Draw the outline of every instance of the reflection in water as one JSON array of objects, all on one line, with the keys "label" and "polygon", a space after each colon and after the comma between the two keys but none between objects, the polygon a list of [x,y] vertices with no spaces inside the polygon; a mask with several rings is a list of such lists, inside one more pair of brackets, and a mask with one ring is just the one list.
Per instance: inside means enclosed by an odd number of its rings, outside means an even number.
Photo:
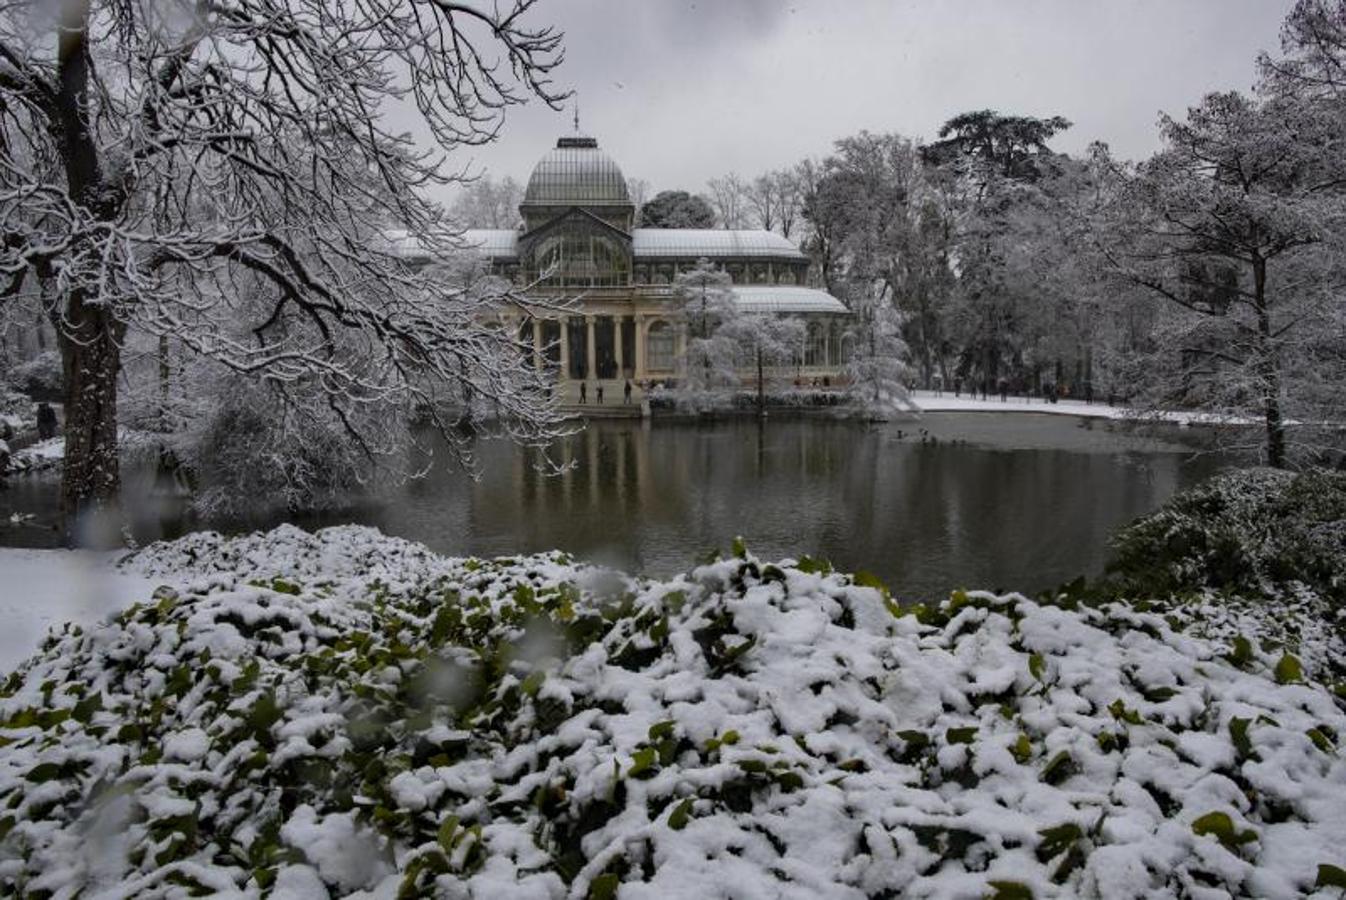
[{"label": "reflection in water", "polygon": [[497,442],[481,446],[482,476],[475,481],[458,472],[439,472],[345,515],[450,554],[501,555],[556,548],[627,569],[665,576],[686,568],[710,548],[727,548],[737,534],[762,558],[821,554],[841,569],[874,571],[903,598],[938,598],[957,586],[1035,591],[1102,568],[1110,531],[1215,470],[1214,459],[1189,460],[1180,448],[1053,416],[929,414],[918,426],[940,442],[924,443],[911,424],[873,427],[814,419],[769,422],[738,420],[702,425],[601,421],[566,440],[565,452],[577,464],[562,476],[544,476],[533,451]]}]

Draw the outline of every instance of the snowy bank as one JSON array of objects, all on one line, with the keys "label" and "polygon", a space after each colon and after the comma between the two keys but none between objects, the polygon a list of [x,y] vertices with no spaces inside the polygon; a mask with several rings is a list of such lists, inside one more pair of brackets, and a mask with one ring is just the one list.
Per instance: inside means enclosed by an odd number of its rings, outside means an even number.
[{"label": "snowy bank", "polygon": [[47,471],[59,468],[64,459],[64,437],[55,437],[42,440],[14,452],[10,458],[8,466],[8,474],[27,474]]},{"label": "snowy bank", "polygon": [[122,611],[135,600],[147,598],[155,583],[145,577],[116,568],[113,555],[79,551],[0,548],[0,673],[8,673],[37,648],[49,628],[70,623],[91,626]]},{"label": "snowy bank", "polygon": [[129,573],[179,581],[106,625],[67,628],[7,681],[0,715],[0,889],[23,896],[169,897],[205,891],[237,896],[492,897],[1072,897],[1337,896],[1346,872],[1346,766],[1339,749],[1346,713],[1291,649],[1191,637],[1177,611],[1113,601],[1099,608],[959,591],[939,609],[902,612],[871,577],[842,575],[813,560],[767,564],[743,552],[662,583],[577,564],[559,554],[488,561],[447,559],[366,528],[342,527],[311,535],[288,527],[235,539],[200,534],[145,549],[125,565]]},{"label": "snowy bank", "polygon": [[1050,403],[1039,397],[1010,396],[1003,402],[996,395],[982,401],[969,393],[959,397],[948,391],[938,395],[932,391],[918,390],[910,392],[910,399],[923,412],[983,412],[1048,414],[1092,418],[1182,425],[1231,425],[1250,426],[1259,424],[1256,419],[1239,418],[1198,411],[1150,411],[1110,405],[1100,402],[1088,403],[1082,400],[1062,399],[1055,403]]}]

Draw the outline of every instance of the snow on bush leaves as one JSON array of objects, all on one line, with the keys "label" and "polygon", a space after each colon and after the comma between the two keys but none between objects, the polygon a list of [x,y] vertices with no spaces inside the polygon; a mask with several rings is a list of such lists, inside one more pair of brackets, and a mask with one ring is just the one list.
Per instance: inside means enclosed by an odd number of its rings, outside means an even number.
[{"label": "snow on bush leaves", "polygon": [[1129,588],[1155,596],[1210,589],[1252,596],[1275,597],[1307,588],[1339,606],[1346,606],[1346,473],[1318,470],[1297,474],[1275,469],[1240,469],[1223,473],[1171,499],[1163,508],[1123,529],[1113,541],[1117,554],[1109,569]]},{"label": "snow on bush leaves", "polygon": [[560,554],[490,561],[449,560],[367,529],[345,527],[308,535],[293,528],[234,539],[202,534],[147,549],[130,565],[190,579],[101,627],[59,635],[8,681],[0,713],[0,888],[22,896],[320,895],[574,897],[1199,896],[1301,897],[1344,867],[1346,767],[1338,751],[1346,720],[1329,692],[1309,681],[1279,679],[1262,652],[1226,660],[1224,647],[1176,631],[1163,617],[1120,603],[1080,609],[961,591],[941,608],[896,617],[886,592],[819,565],[765,564],[745,553],[662,583],[576,565]]}]

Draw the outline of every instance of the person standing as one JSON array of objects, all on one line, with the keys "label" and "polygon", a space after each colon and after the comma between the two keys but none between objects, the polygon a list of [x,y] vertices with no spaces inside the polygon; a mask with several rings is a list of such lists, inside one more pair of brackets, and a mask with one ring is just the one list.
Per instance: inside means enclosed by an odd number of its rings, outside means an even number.
[{"label": "person standing", "polygon": [[630,405],[632,394],[632,386],[631,381],[627,379],[624,384],[624,404]]},{"label": "person standing", "polygon": [[579,388],[579,403],[582,405],[587,403],[587,381],[581,381]]},{"label": "person standing", "polygon": [[46,401],[39,404],[37,411],[37,426],[40,439],[45,440],[54,437],[57,429],[57,418],[54,408]]},{"label": "person standing", "polygon": [[598,405],[602,405],[604,401],[604,387],[601,381],[596,385],[596,402]]}]

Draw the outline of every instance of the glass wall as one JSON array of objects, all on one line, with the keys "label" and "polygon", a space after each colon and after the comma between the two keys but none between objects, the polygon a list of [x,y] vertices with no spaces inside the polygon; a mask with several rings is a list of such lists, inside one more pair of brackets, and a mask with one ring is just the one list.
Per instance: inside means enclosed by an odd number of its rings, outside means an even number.
[{"label": "glass wall", "polygon": [[662,321],[651,323],[647,335],[647,368],[652,371],[672,371],[675,367],[675,360],[676,338],[673,327],[667,323]]},{"label": "glass wall", "polygon": [[570,287],[622,286],[630,283],[630,248],[617,236],[595,225],[578,222],[568,222],[563,226],[539,238],[529,252],[527,268],[531,280],[546,276],[545,283],[553,286]]}]

